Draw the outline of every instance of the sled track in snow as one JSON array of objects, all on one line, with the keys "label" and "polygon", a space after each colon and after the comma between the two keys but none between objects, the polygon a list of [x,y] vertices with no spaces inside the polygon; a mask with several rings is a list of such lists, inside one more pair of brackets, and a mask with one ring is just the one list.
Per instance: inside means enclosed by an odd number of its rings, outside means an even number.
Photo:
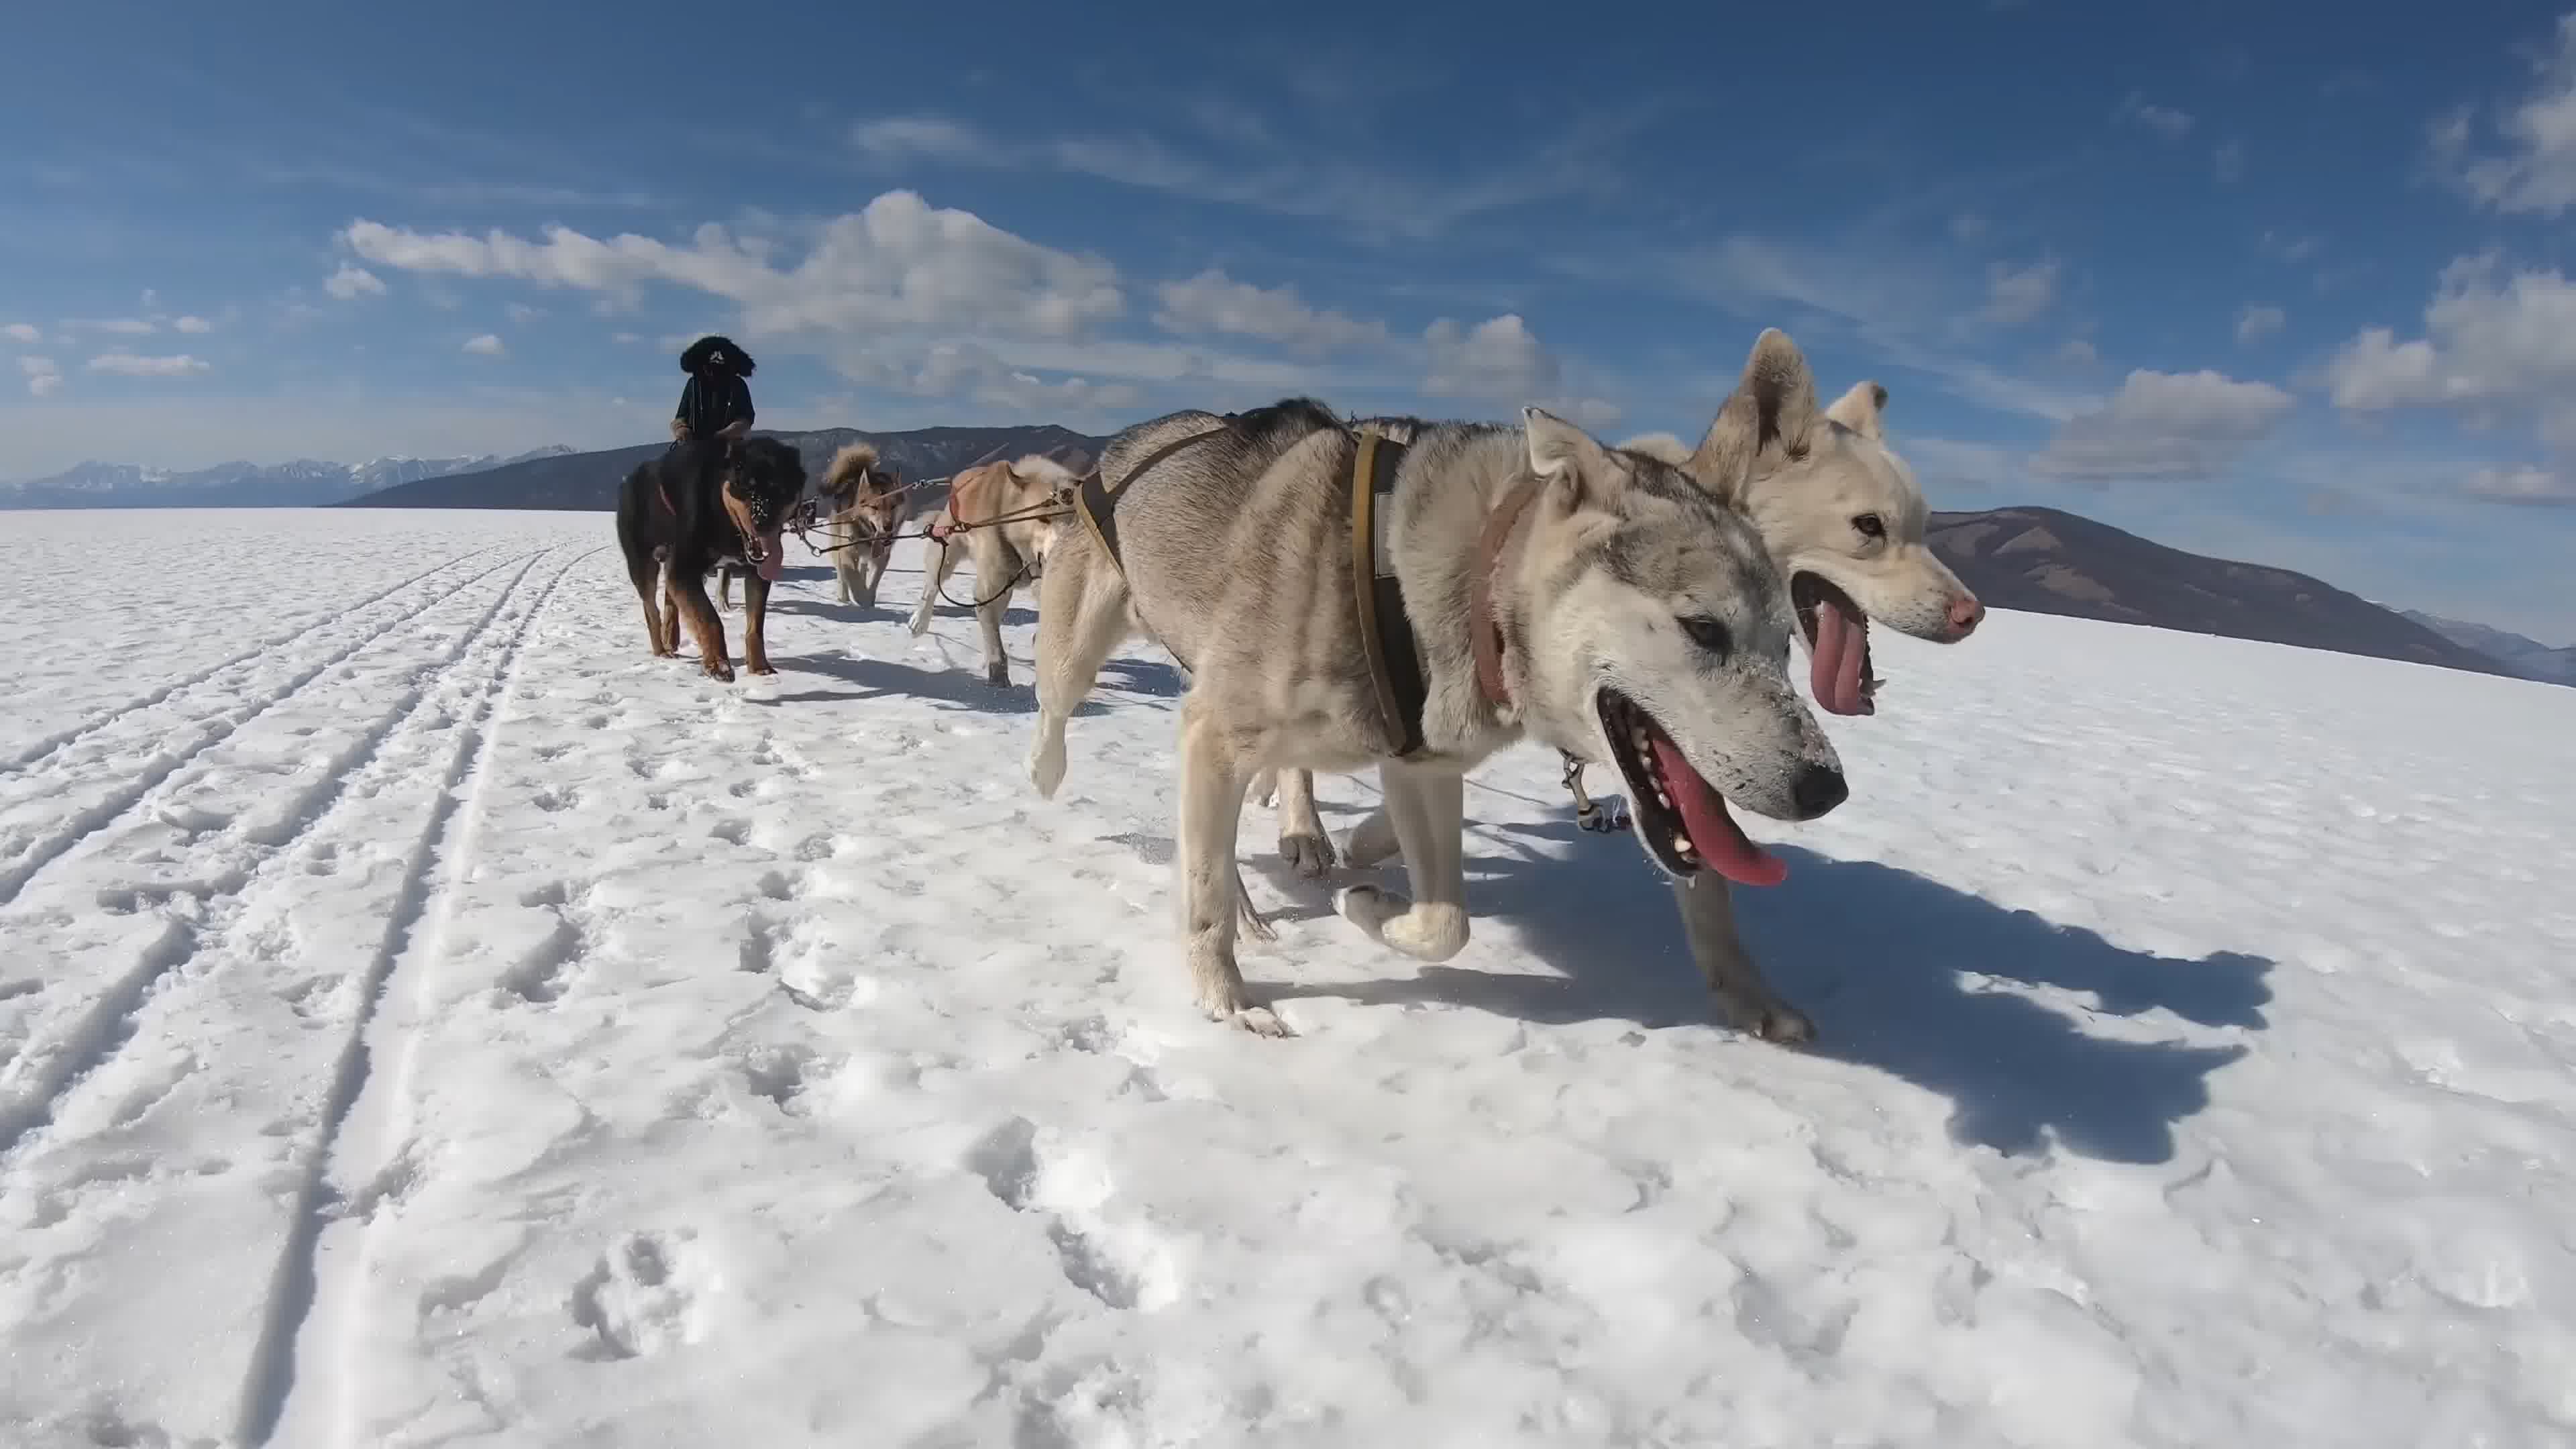
[{"label": "sled track in snow", "polygon": [[[322,675],[406,623],[510,565],[505,559],[422,603],[399,609],[390,617],[296,673],[281,686],[261,696],[197,718],[184,727],[200,731],[197,738],[175,750],[159,754],[107,798],[74,812],[59,828],[36,841],[0,872],[0,906],[7,906],[45,868],[88,837],[135,809],[172,777],[249,722],[293,697]],[[380,603],[435,569],[289,637],[305,637],[338,620]],[[64,743],[109,727],[152,705],[125,706],[96,725],[67,738]],[[255,651],[243,660],[261,657],[267,651]],[[211,680],[218,668],[195,681]],[[537,554],[525,556],[531,565]]]},{"label": "sled track in snow", "polygon": [[173,695],[208,682],[237,667],[255,661],[323,629],[338,619],[368,608],[417,583],[485,551],[476,548],[414,574],[373,595],[323,611],[308,622],[266,640],[244,652],[107,709],[74,726],[25,746],[5,767],[12,771],[29,769],[60,750],[139,711],[156,706]]},{"label": "sled track in snow", "polygon": [[[249,886],[284,862],[292,845],[328,815],[355,777],[414,716],[434,707],[434,684],[470,655],[547,549],[520,556],[518,573],[497,592],[489,608],[453,642],[443,655],[418,667],[390,710],[358,735],[269,831],[227,833],[223,843],[243,845],[256,862],[248,868],[213,872],[214,888],[226,898],[198,922],[179,917],[49,1043],[24,1042],[9,1067],[26,1081],[14,1100],[0,1103],[0,1165],[8,1162],[31,1136],[52,1124],[69,1094],[131,1039],[156,987],[199,957],[229,927]],[[242,718],[253,717],[391,630],[471,586],[470,579],[429,604],[370,632],[329,660],[302,673],[293,685]],[[220,734],[190,752],[190,759],[219,742]],[[507,560],[475,576],[478,580],[509,566]],[[84,835],[107,823],[102,820],[79,832]],[[556,574],[556,582],[587,553]]]},{"label": "sled track in snow", "polygon": [[[466,868],[495,713],[516,682],[516,668],[527,634],[568,574],[604,548],[586,549],[555,572],[522,615],[464,720],[455,725],[456,740],[429,818],[412,844],[379,946],[360,977],[360,1002],[333,1071],[283,1249],[267,1295],[259,1343],[251,1356],[239,1439],[246,1445],[266,1445],[274,1434],[296,1388],[296,1348],[322,1294],[318,1255],[322,1232],[344,1204],[331,1182],[331,1165],[374,1071],[368,1037],[408,958],[414,971],[433,969],[440,944],[434,929],[424,940],[422,926],[431,923],[441,867],[450,876]],[[396,1053],[391,1090],[407,1094],[411,1064],[407,1050]],[[466,833],[451,852],[449,835],[462,811]]]}]

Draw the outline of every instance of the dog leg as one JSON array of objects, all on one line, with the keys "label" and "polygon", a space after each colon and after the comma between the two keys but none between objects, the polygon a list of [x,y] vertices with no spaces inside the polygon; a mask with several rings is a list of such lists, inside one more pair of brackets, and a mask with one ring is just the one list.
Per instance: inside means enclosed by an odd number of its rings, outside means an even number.
[{"label": "dog leg", "polygon": [[851,556],[853,550],[845,548],[833,554],[837,584],[838,602],[848,604],[854,601],[855,593],[853,578],[858,566]]},{"label": "dog leg", "polygon": [[1813,1022],[1772,990],[1735,929],[1729,883],[1713,871],[1702,870],[1672,885],[1691,951],[1711,989],[1717,1010],[1728,1026],[1774,1043],[1795,1044],[1813,1039]]},{"label": "dog leg", "polygon": [[1109,572],[1108,562],[1086,553],[1071,557],[1061,546],[1041,586],[1041,610],[1035,654],[1036,690],[1040,706],[1036,735],[1027,762],[1029,777],[1043,798],[1053,798],[1066,771],[1065,730],[1071,714],[1090,693],[1105,662],[1128,632],[1129,595],[1122,579],[1090,577],[1094,571]]},{"label": "dog leg", "polygon": [[1177,832],[1185,947],[1195,1002],[1215,1021],[1231,1021],[1263,1036],[1283,1036],[1289,1033],[1273,1012],[1253,1002],[1235,960],[1234,940],[1238,909],[1244,904],[1234,851],[1245,785],[1219,728],[1196,701],[1185,700],[1179,746],[1180,806]]},{"label": "dog leg", "polygon": [[1247,803],[1258,804],[1266,808],[1276,804],[1280,772],[1275,768],[1265,768],[1252,776],[1247,788]]},{"label": "dog leg", "polygon": [[977,546],[976,588],[980,597],[976,611],[982,635],[988,684],[1008,686],[1008,669],[1001,629],[1012,591],[1001,581],[1011,579],[1022,563],[1012,548],[996,534],[991,542]]},{"label": "dog leg", "polygon": [[744,607],[746,615],[746,667],[752,675],[773,675],[777,672],[768,659],[765,647],[765,615],[771,589],[770,581],[756,572],[744,576]]},{"label": "dog leg", "polygon": [[924,588],[910,621],[910,633],[916,637],[925,634],[930,626],[933,609],[949,575],[954,570],[959,549],[949,540],[933,540],[930,546],[933,556],[925,570]]},{"label": "dog leg", "polygon": [[1464,902],[1463,851],[1463,775],[1451,770],[1389,761],[1380,766],[1381,781],[1415,899],[1408,901],[1372,886],[1348,886],[1336,894],[1337,911],[1377,940],[1409,956],[1429,962],[1447,961],[1466,945],[1470,933]]},{"label": "dog leg", "polygon": [[1382,804],[1351,829],[1344,844],[1345,860],[1353,869],[1365,869],[1376,865],[1396,855],[1401,846],[1388,807]]},{"label": "dog leg", "polygon": [[1280,854],[1299,875],[1310,879],[1321,878],[1335,866],[1335,853],[1316,806],[1313,771],[1301,768],[1278,772],[1278,839]]},{"label": "dog leg", "polygon": [[679,609],[686,617],[699,648],[704,673],[722,682],[732,682],[734,675],[727,652],[721,619],[700,578],[690,575],[673,577],[666,582],[666,591],[677,591]]},{"label": "dog leg", "polygon": [[661,582],[661,620],[662,636],[667,646],[667,657],[677,657],[681,630],[678,597],[666,576]]},{"label": "dog leg", "polygon": [[671,657],[675,652],[675,645],[669,635],[657,603],[658,585],[658,565],[649,561],[640,566],[630,563],[630,578],[641,602],[653,656],[658,658]]},{"label": "dog leg", "polygon": [[720,568],[719,573],[719,586],[718,597],[721,608],[730,611],[735,607],[732,597],[734,574],[730,568]]}]

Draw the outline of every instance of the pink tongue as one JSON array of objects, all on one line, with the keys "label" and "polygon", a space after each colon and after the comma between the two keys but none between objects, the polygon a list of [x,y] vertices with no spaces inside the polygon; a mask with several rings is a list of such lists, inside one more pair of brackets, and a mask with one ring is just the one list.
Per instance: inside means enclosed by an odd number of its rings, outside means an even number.
[{"label": "pink tongue", "polygon": [[780,533],[769,533],[762,538],[763,556],[756,566],[761,578],[774,583],[780,579],[783,561],[782,537]]},{"label": "pink tongue", "polygon": [[1862,675],[1865,662],[1864,624],[1846,613],[1836,602],[1820,599],[1815,608],[1817,627],[1811,655],[1811,688],[1819,704],[1835,714],[1858,715],[1873,712],[1862,690]]},{"label": "pink tongue", "polygon": [[1786,878],[1786,864],[1751,840],[1733,820],[1721,796],[1684,760],[1679,751],[1656,731],[1652,742],[1659,774],[1683,820],[1684,827],[1701,862],[1731,881],[1754,886],[1776,885]]}]

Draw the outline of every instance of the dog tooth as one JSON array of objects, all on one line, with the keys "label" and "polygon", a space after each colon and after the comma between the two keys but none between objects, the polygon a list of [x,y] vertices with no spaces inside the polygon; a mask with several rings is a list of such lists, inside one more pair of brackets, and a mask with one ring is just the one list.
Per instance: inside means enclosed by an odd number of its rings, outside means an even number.
[{"label": "dog tooth", "polygon": [[1672,844],[1677,854],[1683,858],[1687,859],[1692,857],[1694,853],[1693,846],[1685,833],[1676,830]]}]

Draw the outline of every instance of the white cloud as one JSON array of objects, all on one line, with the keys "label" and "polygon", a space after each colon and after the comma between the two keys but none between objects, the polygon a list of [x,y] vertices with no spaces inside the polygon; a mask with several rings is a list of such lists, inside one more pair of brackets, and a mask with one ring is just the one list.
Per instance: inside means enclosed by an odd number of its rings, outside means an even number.
[{"label": "white cloud", "polygon": [[29,393],[37,397],[46,397],[58,390],[64,381],[58,365],[49,357],[33,355],[18,358],[21,372],[25,376]]},{"label": "white cloud", "polygon": [[963,332],[1074,338],[1124,310],[1116,269],[1105,260],[1061,252],[1003,231],[962,210],[933,208],[911,191],[889,191],[873,199],[863,211],[829,220],[802,261],[784,270],[767,264],[765,242],[736,238],[718,224],[703,225],[685,247],[629,233],[602,241],[557,225],[536,242],[495,230],[481,237],[457,233],[423,234],[362,219],[344,232],[344,241],[365,260],[404,271],[519,280],[634,299],[647,284],[675,285],[725,298],[741,307],[744,329],[753,336],[806,332],[851,334]]},{"label": "white cloud", "polygon": [[1559,364],[1517,314],[1503,314],[1464,331],[1454,319],[1440,318],[1427,328],[1423,337],[1428,350],[1428,371],[1419,388],[1426,396],[1521,401],[1555,388],[1560,372]]},{"label": "white cloud", "polygon": [[63,325],[69,330],[135,336],[154,334],[158,329],[154,322],[139,318],[125,317],[104,319],[67,319]]},{"label": "white cloud", "polygon": [[2266,382],[2232,380],[2210,369],[2182,375],[2141,369],[2131,371],[2120,390],[2099,409],[2071,418],[2031,463],[2033,473],[2062,479],[2205,478],[2215,473],[2231,454],[2268,434],[2296,405],[2292,395]]},{"label": "white cloud", "polygon": [[2059,362],[2076,367],[2092,367],[2099,363],[2099,352],[2090,340],[2078,337],[2070,339],[2059,347],[2054,355]]},{"label": "white cloud", "polygon": [[188,354],[149,356],[127,353],[110,353],[91,357],[86,365],[90,371],[134,378],[181,378],[205,373],[211,370],[210,363]]},{"label": "white cloud", "polygon": [[2240,344],[2249,345],[2280,332],[2286,324],[2286,313],[2280,306],[2249,304],[2239,311],[2234,335]]},{"label": "white cloud", "polygon": [[631,332],[620,331],[612,335],[610,340],[616,345],[634,345],[644,341],[641,335]]},{"label": "white cloud", "polygon": [[527,304],[513,301],[505,304],[503,310],[506,319],[515,324],[523,325],[537,317],[544,315],[542,310]]},{"label": "white cloud", "polygon": [[2456,259],[2441,272],[2434,299],[2426,306],[2424,336],[2400,341],[2391,328],[2366,328],[2327,363],[2323,376],[2335,406],[2354,412],[2379,412],[2406,407],[2448,408],[2472,414],[2530,413],[2564,418],[2576,413],[2576,286],[2555,269],[2505,271],[2498,257],[2492,253]]},{"label": "white cloud", "polygon": [[2061,264],[2053,258],[2021,266],[1998,262],[1989,265],[1987,300],[1977,315],[1979,322],[2007,328],[2025,325],[2046,311],[2055,301]]},{"label": "white cloud", "polygon": [[193,335],[210,333],[213,329],[213,323],[203,317],[192,315],[185,315],[175,319],[174,328],[180,333]]},{"label": "white cloud", "polygon": [[1142,391],[1127,383],[1100,383],[1078,376],[1050,382],[1010,363],[986,347],[971,343],[943,343],[932,346],[915,366],[903,366],[877,359],[850,359],[842,369],[859,380],[924,399],[968,397],[983,405],[1023,413],[1086,416],[1132,407],[1142,400]]},{"label": "white cloud", "polygon": [[2267,228],[2259,237],[2258,246],[2267,254],[2287,263],[2301,263],[2314,257],[2324,246],[2323,238],[2310,234],[2295,234]]},{"label": "white cloud", "polygon": [[2115,111],[2115,119],[2148,127],[2171,139],[2179,140],[2190,131],[2194,123],[2193,116],[2180,110],[2148,103],[2141,93],[2133,91],[2126,96]]},{"label": "white cloud", "polygon": [[2223,183],[2233,183],[2242,179],[2246,169],[2245,150],[2240,142],[2230,141],[2217,146],[2213,160],[2216,178]]},{"label": "white cloud", "polygon": [[0,335],[5,335],[12,340],[24,344],[32,345],[42,341],[42,333],[36,326],[22,322],[10,324],[4,328],[0,328]]},{"label": "white cloud", "polygon": [[1292,286],[1268,289],[1230,279],[1222,270],[1212,268],[1184,281],[1164,283],[1156,289],[1161,306],[1152,320],[1166,331],[1181,335],[1239,335],[1274,342],[1308,354],[1386,344],[1391,339],[1382,321],[1358,321],[1337,310],[1319,310],[1305,303]]},{"label": "white cloud", "polygon": [[463,344],[463,350],[470,354],[498,358],[506,355],[506,348],[501,338],[494,334],[486,333],[471,338]]},{"label": "white cloud", "polygon": [[886,160],[901,160],[915,157],[994,164],[1001,159],[999,151],[976,130],[959,122],[933,116],[882,118],[857,124],[851,131],[851,143],[867,154]]},{"label": "white cloud", "polygon": [[383,295],[387,289],[383,281],[367,269],[344,262],[336,272],[323,283],[324,290],[333,298],[343,301],[351,301],[361,296]]},{"label": "white cloud", "polygon": [[2434,165],[2443,179],[2478,203],[2504,213],[2530,213],[2554,217],[2576,205],[2576,13],[2560,18],[2551,45],[2531,60],[2537,79],[2528,93],[2500,108],[2495,121],[2496,146],[2480,147],[2475,107],[2461,107],[2434,121],[2427,144]]},{"label": "white cloud", "polygon": [[2531,466],[2484,468],[2472,477],[2464,490],[2471,496],[2485,501],[2525,506],[2562,507],[2576,508],[2576,479],[2565,473]]}]

